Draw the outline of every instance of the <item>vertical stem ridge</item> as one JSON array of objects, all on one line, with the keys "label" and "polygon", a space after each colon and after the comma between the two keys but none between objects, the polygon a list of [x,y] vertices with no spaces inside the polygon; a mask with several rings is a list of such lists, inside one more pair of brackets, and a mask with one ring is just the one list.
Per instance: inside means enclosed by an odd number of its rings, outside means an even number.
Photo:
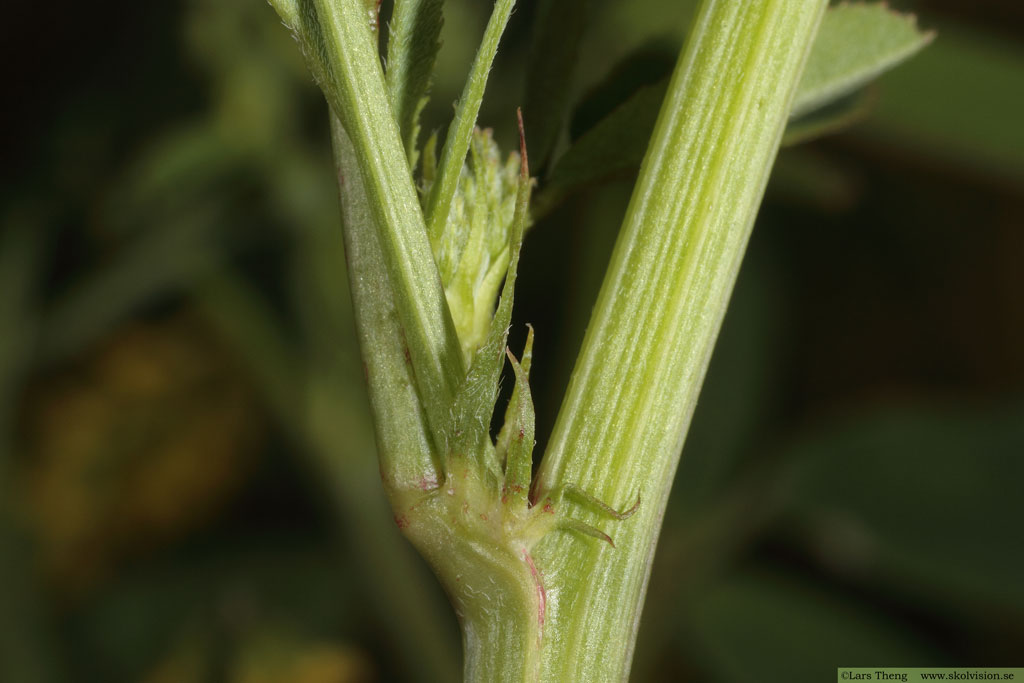
[{"label": "vertical stem ridge", "polygon": [[653,551],[683,439],[788,114],[789,106],[826,0],[769,0],[753,3],[730,0],[704,0],[672,81],[560,414],[538,476],[541,492],[572,483],[616,506],[640,491],[645,501],[634,518],[614,525],[615,550],[566,534],[552,534],[534,552],[549,584],[549,636],[545,646],[544,680],[615,680],[627,676]]}]

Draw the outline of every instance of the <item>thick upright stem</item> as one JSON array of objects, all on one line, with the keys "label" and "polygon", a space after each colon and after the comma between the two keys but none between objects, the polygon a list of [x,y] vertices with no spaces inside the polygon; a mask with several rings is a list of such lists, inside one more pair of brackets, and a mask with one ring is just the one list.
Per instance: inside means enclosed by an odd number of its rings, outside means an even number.
[{"label": "thick upright stem", "polygon": [[[616,549],[578,535],[555,532],[540,543],[534,555],[544,574],[548,595],[542,678],[549,681],[609,681],[627,678],[652,556],[681,446],[789,111],[790,103],[827,0],[704,0],[687,45],[674,74],[560,414],[536,484],[540,494],[573,484],[614,505],[628,504],[640,492],[643,502],[634,518],[607,527],[617,545]],[[595,515],[588,522],[608,526]]]},{"label": "thick upright stem", "polygon": [[462,630],[464,653],[464,681],[474,683],[526,683],[538,680],[541,665],[544,604],[544,594],[532,559],[524,543],[508,543],[493,533],[493,524],[500,514],[498,501],[485,502],[478,494],[482,490],[459,475],[454,495],[443,494],[425,499],[405,517],[406,534],[435,569],[455,609]]}]

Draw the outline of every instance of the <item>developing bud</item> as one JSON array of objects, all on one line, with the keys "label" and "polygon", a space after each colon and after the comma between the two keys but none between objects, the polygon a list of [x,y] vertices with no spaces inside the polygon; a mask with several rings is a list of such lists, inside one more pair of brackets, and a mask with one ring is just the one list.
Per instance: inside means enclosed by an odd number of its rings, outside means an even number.
[{"label": "developing bud", "polygon": [[434,253],[467,366],[487,336],[498,292],[507,270],[510,257],[510,241],[520,174],[520,155],[513,151],[503,163],[490,129],[475,129],[471,143],[469,159],[462,169],[444,233],[434,248]]}]

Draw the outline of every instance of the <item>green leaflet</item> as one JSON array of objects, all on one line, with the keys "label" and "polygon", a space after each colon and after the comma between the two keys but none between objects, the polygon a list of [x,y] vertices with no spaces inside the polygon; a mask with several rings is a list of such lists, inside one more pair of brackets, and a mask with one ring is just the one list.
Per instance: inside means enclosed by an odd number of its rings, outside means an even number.
[{"label": "green leaflet", "polygon": [[442,10],[443,0],[397,0],[389,29],[387,60],[386,83],[394,115],[400,129],[402,138],[409,160],[410,168],[415,168],[418,158],[419,116],[426,102],[433,70],[440,44],[440,34],[443,22]]},{"label": "green leaflet", "polygon": [[891,10],[884,4],[842,4],[829,9],[824,17],[793,102],[791,117],[797,117],[828,104],[862,86],[883,72],[916,53],[934,38],[934,33],[918,30],[914,15],[903,15]]},{"label": "green leaflet", "polygon": [[483,40],[475,58],[470,74],[456,109],[455,116],[448,130],[438,169],[436,181],[431,187],[425,199],[424,207],[428,232],[432,245],[436,244],[443,234],[464,161],[466,157],[491,66],[502,34],[515,4],[515,0],[497,0],[486,28]]},{"label": "green leaflet", "polygon": [[872,89],[866,89],[840,98],[806,114],[790,120],[786,128],[782,142],[782,147],[795,146],[831,134],[861,121],[869,114],[875,98]]},{"label": "green leaflet", "polygon": [[[927,45],[933,37],[933,33],[920,31],[913,16],[897,14],[881,4],[844,4],[830,8],[826,13],[795,96],[784,144],[793,145],[835,131],[858,120],[866,109],[866,100],[850,97],[851,93]],[[667,80],[637,89],[614,110],[580,137],[555,164],[548,182],[535,199],[534,218],[542,217],[576,189],[636,168],[642,160],[668,84]]]},{"label": "green leaflet", "polygon": [[534,218],[540,218],[556,206],[570,193],[577,189],[638,167],[643,158],[668,84],[667,80],[641,89],[578,139],[555,164],[550,177],[534,203]]}]

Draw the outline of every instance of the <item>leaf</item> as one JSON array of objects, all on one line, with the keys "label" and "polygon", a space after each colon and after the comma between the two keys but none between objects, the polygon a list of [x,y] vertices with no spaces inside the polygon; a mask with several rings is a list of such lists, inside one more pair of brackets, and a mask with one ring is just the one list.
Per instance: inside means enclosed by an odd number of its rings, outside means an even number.
[{"label": "leaf", "polygon": [[570,123],[571,147],[556,163],[545,186],[533,203],[533,216],[539,219],[575,189],[602,181],[621,173],[628,173],[640,165],[654,126],[675,60],[676,47],[657,41],[643,46],[626,57],[577,104]]},{"label": "leaf", "polygon": [[661,83],[667,87],[667,82],[678,58],[679,46],[669,40],[655,40],[644,44],[620,60],[599,83],[589,89],[575,106],[570,123],[570,140],[575,141],[600,122],[644,87]]},{"label": "leaf", "polygon": [[836,132],[866,118],[875,100],[870,91],[863,91],[848,95],[806,114],[790,120],[783,137],[782,146],[795,146]]},{"label": "leaf", "polygon": [[1024,613],[1024,539],[1018,526],[1024,517],[1024,501],[1018,493],[1024,474],[1024,407],[1019,404],[987,413],[944,410],[889,410],[848,422],[799,445],[791,454],[797,463],[788,514],[812,553],[840,573],[878,576],[901,585],[905,590],[945,603],[995,605]]},{"label": "leaf", "polygon": [[431,245],[435,247],[444,231],[457,185],[468,150],[490,70],[502,35],[516,0],[497,0],[456,110],[455,116],[448,130],[437,172],[437,179],[429,189],[424,209]]},{"label": "leaf", "polygon": [[625,173],[637,168],[642,160],[667,88],[667,80],[654,85],[643,87],[599,123],[584,134],[557,162],[548,181],[534,203],[533,215],[536,220],[555,207],[570,193],[581,187],[601,181],[618,173]]},{"label": "leaf", "polygon": [[[843,98],[885,70],[906,59],[931,41],[933,34],[920,32],[913,17],[897,14],[880,5],[844,5],[831,8],[827,11],[796,93],[785,144],[797,144],[834,131],[857,120],[865,113],[869,99]],[[646,48],[626,59],[609,78],[598,101],[598,112],[609,111],[609,102],[619,102],[597,124],[588,127],[586,119],[595,117],[592,112],[581,117],[586,101],[574,117],[573,129],[585,131],[554,166],[548,182],[535,199],[534,218],[544,216],[574,190],[638,168],[646,150],[668,83],[667,78],[634,90],[623,87],[623,73],[632,73],[627,66],[646,55],[652,66],[644,71],[648,74],[661,72],[656,52]],[[834,107],[808,115],[835,102]]]},{"label": "leaf", "polygon": [[824,17],[793,101],[792,116],[797,117],[819,108],[859,88],[880,74],[916,53],[934,39],[934,33],[919,31],[914,15],[903,15],[892,11],[883,4],[841,4],[830,8]]},{"label": "leaf", "polygon": [[524,113],[531,125],[531,145],[533,152],[535,173],[544,168],[562,130],[570,91],[570,83],[576,66],[580,41],[593,10],[594,0],[541,0],[535,14],[534,31],[527,68]]},{"label": "leaf", "polygon": [[443,22],[442,10],[443,0],[397,0],[389,29],[386,81],[388,92],[395,118],[399,126],[411,168],[415,168],[418,156],[419,116],[427,100],[427,95],[440,44],[440,34]]}]

